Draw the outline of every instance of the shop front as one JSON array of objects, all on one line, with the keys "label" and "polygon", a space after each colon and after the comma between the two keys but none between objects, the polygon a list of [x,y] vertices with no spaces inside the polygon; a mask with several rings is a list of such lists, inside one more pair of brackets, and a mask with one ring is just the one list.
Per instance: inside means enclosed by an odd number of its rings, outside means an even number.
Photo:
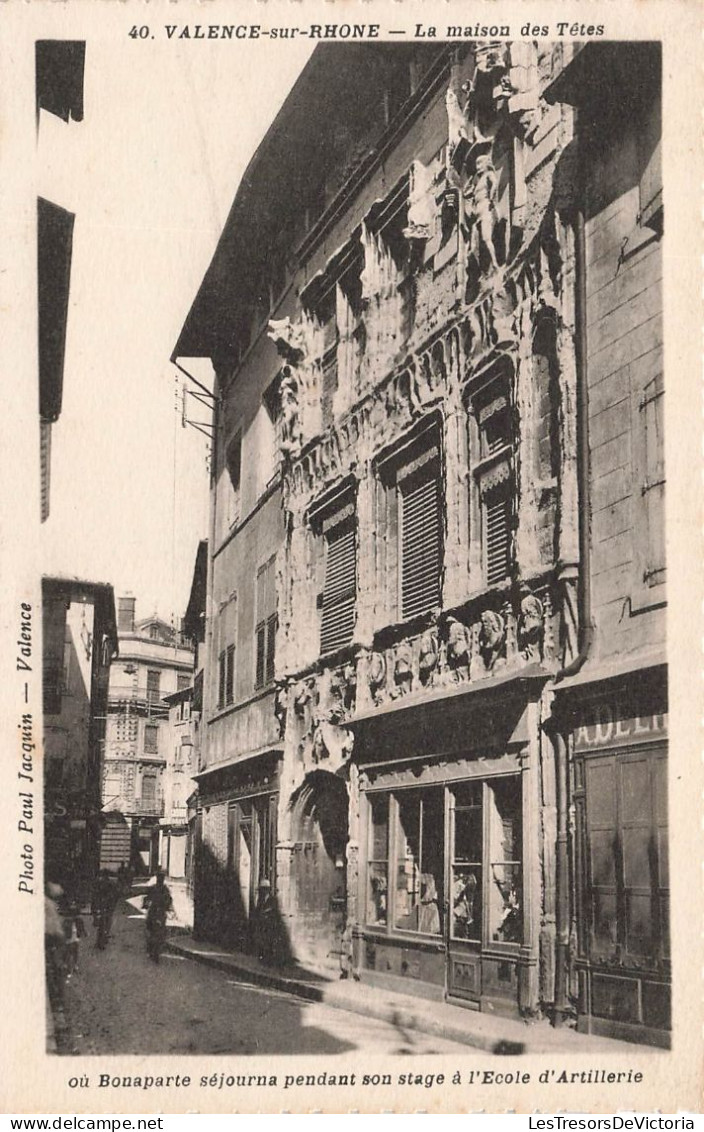
[{"label": "shop front", "polygon": [[360,811],[360,856],[356,964],[364,980],[431,998],[444,998],[471,1008],[507,1014],[534,1013],[539,1009],[538,962],[541,893],[539,785],[541,779],[540,680],[529,690],[513,681],[496,690],[502,694],[489,699],[476,693],[424,705],[421,711],[402,708],[359,726],[354,756],[359,759]]},{"label": "shop front", "polygon": [[670,1045],[670,993],[667,767],[667,693],[665,666],[618,679],[590,683],[564,691],[562,707],[570,723],[572,743],[572,782],[575,817],[576,915],[577,943],[574,968],[580,1030],[666,1047]]},{"label": "shop front", "polygon": [[278,752],[268,752],[262,756],[225,767],[215,767],[198,775],[199,789],[194,868],[195,913],[194,932],[200,938],[214,940],[234,948],[249,951],[257,949],[255,922],[262,883],[267,882],[273,900],[276,890],[276,853],[278,794]]}]

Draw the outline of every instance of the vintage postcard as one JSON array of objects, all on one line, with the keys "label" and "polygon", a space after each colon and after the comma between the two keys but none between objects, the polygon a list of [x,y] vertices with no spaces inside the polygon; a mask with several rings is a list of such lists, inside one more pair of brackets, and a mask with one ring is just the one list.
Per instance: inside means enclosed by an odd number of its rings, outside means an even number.
[{"label": "vintage postcard", "polygon": [[15,1113],[358,1112],[700,1112],[702,1081],[702,777],[701,10],[695,3],[298,0],[6,3],[0,5],[0,356],[3,372],[2,457],[3,989],[4,1109]]}]

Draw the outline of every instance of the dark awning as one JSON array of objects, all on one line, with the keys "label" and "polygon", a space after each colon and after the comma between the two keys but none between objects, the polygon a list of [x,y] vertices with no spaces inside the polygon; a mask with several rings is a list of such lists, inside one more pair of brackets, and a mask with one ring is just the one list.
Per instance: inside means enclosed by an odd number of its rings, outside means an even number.
[{"label": "dark awning", "polygon": [[71,267],[74,214],[40,197],[38,203],[38,312],[39,334],[39,399],[41,419],[48,423],[56,421],[61,413],[65,346]]},{"label": "dark awning", "polygon": [[84,81],[85,41],[51,40],[37,40],[35,47],[35,74],[37,115],[42,108],[67,122],[71,119],[82,122],[84,113]]}]

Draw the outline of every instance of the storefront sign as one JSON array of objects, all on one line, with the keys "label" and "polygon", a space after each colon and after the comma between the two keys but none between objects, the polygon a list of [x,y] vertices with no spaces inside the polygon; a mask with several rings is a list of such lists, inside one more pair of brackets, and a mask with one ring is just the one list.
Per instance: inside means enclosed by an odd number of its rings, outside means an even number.
[{"label": "storefront sign", "polygon": [[574,751],[582,751],[654,740],[665,736],[667,732],[667,713],[659,713],[629,716],[619,703],[602,702],[594,706],[592,710],[584,715],[580,724],[574,731]]}]

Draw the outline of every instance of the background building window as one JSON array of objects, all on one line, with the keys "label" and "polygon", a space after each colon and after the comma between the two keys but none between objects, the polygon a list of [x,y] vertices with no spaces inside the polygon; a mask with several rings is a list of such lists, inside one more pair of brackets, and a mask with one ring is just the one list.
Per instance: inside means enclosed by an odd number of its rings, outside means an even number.
[{"label": "background building window", "polygon": [[325,567],[320,636],[320,646],[322,655],[349,644],[352,639],[355,621],[356,587],[356,526],[354,501],[349,501],[332,515],[323,521],[323,532],[325,556]]},{"label": "background building window", "polygon": [[146,724],[144,731],[144,749],[145,753],[154,754],[158,753],[158,740],[159,730],[158,725],[152,724]]},{"label": "background building window", "polygon": [[191,681],[191,677],[189,674],[185,674],[179,673],[177,676],[177,691],[183,691],[190,687]]},{"label": "background building window", "polygon": [[142,802],[146,805],[154,805],[156,802],[156,774],[152,773],[142,775]]},{"label": "background building window", "polygon": [[161,674],[159,670],[149,670],[147,673],[147,698],[150,703],[160,700],[160,684]]},{"label": "background building window", "polygon": [[658,375],[645,386],[639,407],[641,426],[644,472],[641,490],[644,508],[646,553],[643,574],[643,584],[648,587],[657,586],[665,580],[664,498],[665,493],[664,442],[664,391],[662,373]]},{"label": "background building window", "polygon": [[256,637],[255,688],[259,689],[274,680],[275,666],[276,610],[276,559],[273,555],[257,572],[255,601],[256,605]]}]

